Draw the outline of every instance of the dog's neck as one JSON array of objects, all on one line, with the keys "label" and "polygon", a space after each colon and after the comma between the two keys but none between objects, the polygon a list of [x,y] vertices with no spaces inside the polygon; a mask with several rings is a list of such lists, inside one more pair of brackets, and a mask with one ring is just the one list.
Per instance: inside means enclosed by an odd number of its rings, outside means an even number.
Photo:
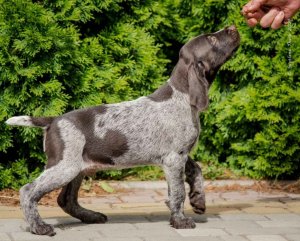
[{"label": "dog's neck", "polygon": [[179,61],[177,64],[173,70],[170,78],[168,82],[177,90],[183,93],[188,93],[188,78],[186,69],[182,63],[180,61],[182,61],[183,60],[179,60]]},{"label": "dog's neck", "polygon": [[190,98],[188,92],[189,91],[181,91],[181,89],[178,89],[178,86],[176,86],[177,82],[172,81],[171,77],[166,83],[161,86],[151,94],[147,97],[156,102],[171,101],[173,101],[175,105],[176,103],[181,105],[182,106],[186,106],[186,108],[190,108],[194,115],[198,115],[199,113],[195,107],[191,105],[190,104]]}]

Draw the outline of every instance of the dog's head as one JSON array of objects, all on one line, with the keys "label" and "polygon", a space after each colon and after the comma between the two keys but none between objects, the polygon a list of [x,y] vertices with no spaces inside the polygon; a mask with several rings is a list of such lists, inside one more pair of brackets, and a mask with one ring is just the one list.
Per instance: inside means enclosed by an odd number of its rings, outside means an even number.
[{"label": "dog's head", "polygon": [[179,60],[171,76],[171,81],[176,89],[183,92],[188,92],[190,99],[190,104],[195,107],[200,111],[206,109],[208,105],[208,89],[220,67],[233,55],[234,51],[238,48],[240,40],[239,34],[235,26],[229,26],[215,33],[201,35],[191,40],[182,47],[179,54]]}]

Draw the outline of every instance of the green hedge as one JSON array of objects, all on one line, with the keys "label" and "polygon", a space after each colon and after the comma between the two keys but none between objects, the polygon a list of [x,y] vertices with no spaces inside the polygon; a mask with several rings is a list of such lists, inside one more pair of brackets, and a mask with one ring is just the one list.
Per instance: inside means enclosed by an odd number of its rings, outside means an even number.
[{"label": "green hedge", "polygon": [[67,111],[82,107],[131,99],[150,93],[168,78],[164,75],[168,61],[160,47],[169,43],[161,43],[152,33],[159,29],[167,29],[172,26],[167,7],[163,4],[159,5],[152,1],[104,0],[83,0],[33,1],[25,0],[7,1],[1,0],[0,5],[0,130],[0,189],[9,186],[16,188],[32,179],[41,171],[45,158],[42,149],[41,130],[32,128],[9,128],[3,123],[7,118],[16,115],[51,116],[59,115]]},{"label": "green hedge", "polygon": [[241,35],[241,46],[233,59],[222,68],[210,91],[211,103],[209,109],[202,117],[203,129],[195,157],[206,162],[226,163],[230,168],[238,171],[242,174],[257,178],[292,178],[300,178],[300,80],[299,78],[300,46],[299,30],[300,24],[299,13],[289,25],[275,31],[258,27],[252,29],[248,27],[239,12],[245,1],[237,1],[198,1],[193,5],[191,23],[194,34],[199,28],[209,32],[217,30],[222,27],[234,23],[238,28]]},{"label": "green hedge", "polygon": [[[42,151],[41,130],[28,128],[10,128],[3,123],[7,118],[16,115],[53,116],[81,107],[132,99],[149,93],[166,80],[176,62],[180,46],[190,38],[201,33],[216,31],[227,25],[236,24],[242,37],[241,46],[233,59],[222,68],[210,91],[210,106],[208,111],[201,115],[202,132],[198,146],[194,152],[194,158],[209,163],[222,163],[244,174],[257,178],[272,177],[299,177],[300,156],[299,145],[299,103],[300,97],[299,64],[300,58],[299,17],[295,17],[289,26],[276,31],[247,27],[240,13],[241,8],[246,1],[228,0],[203,1],[197,0],[162,0],[158,1],[144,0],[60,0],[39,1],[19,0],[8,1],[0,0],[0,189],[8,186],[16,188],[38,175],[46,160]],[[141,171],[137,169],[131,171],[123,171],[107,174],[120,176]]]}]

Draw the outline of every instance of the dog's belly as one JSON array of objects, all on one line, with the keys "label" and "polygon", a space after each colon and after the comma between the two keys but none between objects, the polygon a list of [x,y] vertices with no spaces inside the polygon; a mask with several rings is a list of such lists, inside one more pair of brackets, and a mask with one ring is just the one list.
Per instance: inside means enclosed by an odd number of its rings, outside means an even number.
[{"label": "dog's belly", "polygon": [[117,163],[113,165],[109,164],[104,164],[97,161],[90,160],[87,162],[85,162],[85,164],[83,168],[83,173],[86,175],[94,175],[97,171],[104,170],[118,170],[140,166],[153,165],[158,165],[153,163],[143,164],[131,164],[131,166],[128,162],[126,165],[122,164],[117,164]]}]

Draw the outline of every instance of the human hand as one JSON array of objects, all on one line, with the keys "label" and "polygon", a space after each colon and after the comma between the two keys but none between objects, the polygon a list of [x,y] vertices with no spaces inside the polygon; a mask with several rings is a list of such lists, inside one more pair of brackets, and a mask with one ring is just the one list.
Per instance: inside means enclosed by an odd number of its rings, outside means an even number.
[{"label": "human hand", "polygon": [[242,14],[246,17],[247,22],[250,27],[254,27],[259,21],[262,28],[270,27],[270,25],[272,29],[277,29],[281,27],[283,23],[286,23],[292,16],[296,14],[300,7],[300,0],[251,0],[244,6],[242,10]]}]

